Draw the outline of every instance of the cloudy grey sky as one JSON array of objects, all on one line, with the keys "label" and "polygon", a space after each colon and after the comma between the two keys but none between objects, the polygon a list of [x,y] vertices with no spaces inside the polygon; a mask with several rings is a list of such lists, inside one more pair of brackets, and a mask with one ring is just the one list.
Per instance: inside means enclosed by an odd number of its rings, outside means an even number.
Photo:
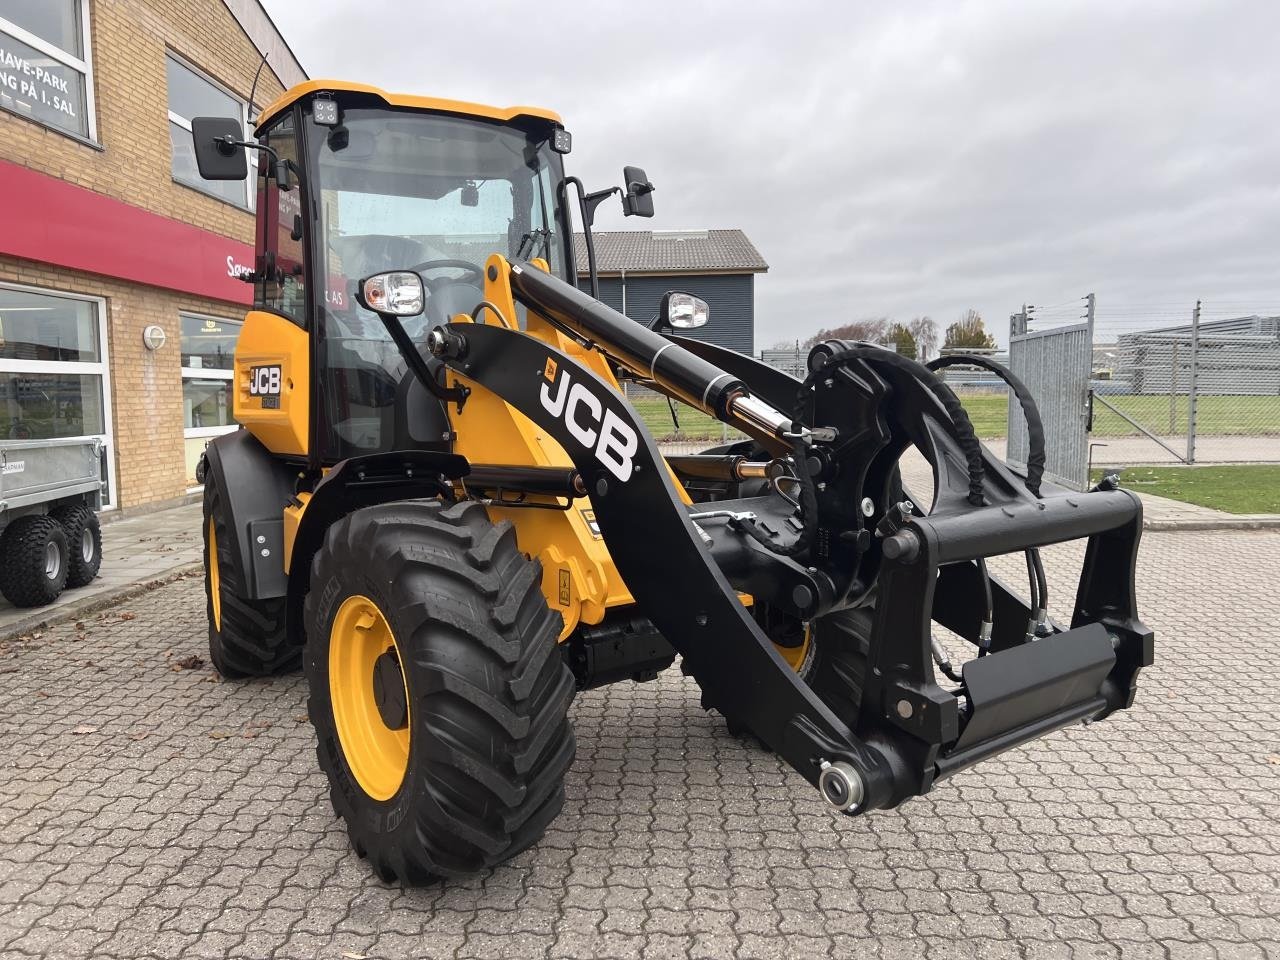
[{"label": "cloudy grey sky", "polygon": [[590,187],[618,183],[623,162],[643,165],[657,188],[654,221],[625,220],[611,203],[601,210],[598,228],[744,228],[772,267],[758,283],[757,347],[861,317],[930,315],[944,325],[974,306],[1003,340],[1009,314],[1023,302],[1060,306],[1053,316],[1074,314],[1073,299],[1095,290],[1101,319],[1140,323],[1204,297],[1215,315],[1280,307],[1280,2],[923,2],[906,4],[649,2],[641,4],[539,2],[438,3],[433,0],[263,0],[311,76],[358,80],[397,90],[501,104],[528,103],[557,109],[576,138],[569,165]]}]

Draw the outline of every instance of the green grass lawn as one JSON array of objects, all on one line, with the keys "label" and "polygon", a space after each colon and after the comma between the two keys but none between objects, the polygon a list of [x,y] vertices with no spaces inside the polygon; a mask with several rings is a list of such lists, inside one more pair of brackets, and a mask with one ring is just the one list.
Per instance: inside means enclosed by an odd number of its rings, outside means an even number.
[{"label": "green grass lawn", "polygon": [[[1136,467],[1124,470],[1121,475],[1122,485],[1139,493],[1148,493],[1216,509],[1235,514],[1266,513],[1280,513],[1280,465],[1228,465],[1224,466],[1162,466]],[[1091,478],[1095,481],[1108,471],[1094,468]]]},{"label": "green grass lawn", "polygon": [[[1197,408],[1198,435],[1215,435],[1272,436],[1280,434],[1280,397],[1262,397],[1205,396],[1198,399]],[[1172,413],[1168,396],[1131,396],[1109,395],[1105,400],[1156,434],[1179,436],[1185,435],[1187,427],[1187,397],[1175,397]],[[1007,436],[1007,400],[1005,395],[996,393],[961,393],[960,398],[974,425],[977,435],[984,440]],[[1139,431],[1101,403],[1095,400],[1093,437],[1139,436]]]},{"label": "green grass lawn", "polygon": [[[721,422],[698,410],[678,402],[676,406],[680,430],[676,431],[673,425],[671,413],[666,398],[657,395],[649,394],[640,396],[632,395],[631,402],[641,416],[650,432],[658,440],[678,439],[720,441],[726,427]],[[737,436],[736,431],[730,430],[730,435]]]},{"label": "green grass lawn", "polygon": [[[1280,435],[1280,397],[1239,397],[1208,396],[1199,398],[1197,418],[1199,436],[1217,435],[1270,436]],[[723,426],[711,417],[687,406],[678,405],[680,429],[677,435],[665,399],[652,393],[636,394],[630,399],[657,439],[721,439]],[[1186,396],[1176,398],[1171,417],[1168,396],[1107,396],[1108,401],[1157,434],[1178,436],[1185,435],[1187,408]],[[1004,394],[992,392],[970,392],[959,395],[980,439],[997,439],[1007,436],[1007,400]],[[1093,438],[1137,436],[1138,431],[1100,403],[1095,403]]]}]

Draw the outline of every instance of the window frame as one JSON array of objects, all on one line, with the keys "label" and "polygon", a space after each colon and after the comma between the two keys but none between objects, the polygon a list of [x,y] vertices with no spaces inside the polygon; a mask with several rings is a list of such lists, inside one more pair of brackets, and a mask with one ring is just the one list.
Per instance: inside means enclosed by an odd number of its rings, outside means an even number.
[{"label": "window frame", "polygon": [[[256,213],[256,183],[258,168],[257,150],[246,150],[249,167],[248,175],[245,179],[244,202],[238,203],[197,183],[179,179],[173,171],[173,156],[171,150],[170,173],[172,182],[176,184],[235,207],[240,210],[251,213]],[[247,101],[224,84],[200,68],[174,49],[165,48],[166,58],[210,85],[240,106],[239,121],[247,139],[251,138],[249,106]],[[191,121],[172,110],[169,104],[171,94],[166,83],[166,103],[168,120],[191,133]]]},{"label": "window frame", "polygon": [[2,107],[4,112],[70,138],[91,147],[103,149],[98,137],[96,118],[96,105],[92,45],[91,12],[89,0],[72,0],[79,8],[80,38],[85,57],[79,58],[0,16],[0,31],[37,50],[82,75],[85,85],[84,107],[88,121],[88,136]]},{"label": "window frame", "polygon": [[55,298],[91,303],[95,311],[97,325],[99,361],[55,361],[0,359],[0,373],[60,373],[72,375],[98,376],[100,380],[103,409],[103,433],[81,435],[86,437],[99,439],[102,443],[107,466],[107,489],[102,510],[114,510],[118,507],[114,444],[110,359],[108,351],[108,325],[109,315],[106,298],[29,285],[0,281],[0,288]]},{"label": "window frame", "polygon": [[[181,366],[181,378],[185,400],[185,385],[188,380],[212,380],[235,381],[234,360],[233,366],[228,369]],[[185,441],[192,439],[211,439],[240,429],[240,424],[234,420],[234,408],[231,412],[232,422],[228,425],[205,427],[188,427],[183,423],[184,456],[185,463]],[[182,348],[182,322],[183,318],[204,321],[212,321],[225,324],[234,324],[242,331],[244,323],[243,317],[239,319],[203,314],[195,311],[181,310],[178,314],[179,347],[180,363],[185,354]],[[203,490],[203,485],[197,484],[187,488],[188,492]]]}]

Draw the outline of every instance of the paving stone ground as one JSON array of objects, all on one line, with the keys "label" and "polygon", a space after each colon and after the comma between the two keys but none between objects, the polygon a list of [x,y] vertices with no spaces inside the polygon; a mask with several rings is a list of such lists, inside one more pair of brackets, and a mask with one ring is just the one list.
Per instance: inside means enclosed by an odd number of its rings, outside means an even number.
[{"label": "paving stone ground", "polygon": [[[828,813],[808,786],[760,748],[731,738],[676,669],[647,685],[625,684],[580,695],[573,709],[579,743],[564,813],[534,849],[474,881],[413,890],[386,887],[350,852],[317,770],[302,681],[216,683],[207,664],[181,670],[179,659],[206,654],[201,581],[183,580],[28,641],[0,644],[0,957],[377,957],[769,957],[1280,957],[1280,701],[1274,674],[1280,658],[1280,534],[1150,533],[1139,564],[1143,615],[1158,632],[1158,665],[1144,674],[1136,708],[1101,724],[1061,732],[963,774],[898,809],[851,820]],[[1060,616],[1081,550],[1064,546],[1047,556]]]}]

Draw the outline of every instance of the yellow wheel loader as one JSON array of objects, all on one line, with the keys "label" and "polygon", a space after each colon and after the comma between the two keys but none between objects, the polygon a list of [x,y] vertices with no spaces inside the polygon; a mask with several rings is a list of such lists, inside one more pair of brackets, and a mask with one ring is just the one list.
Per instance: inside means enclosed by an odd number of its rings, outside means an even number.
[{"label": "yellow wheel loader", "polygon": [[[1141,525],[1139,499],[1111,484],[1080,494],[1043,482],[1043,431],[1027,388],[995,364],[1025,407],[1034,452],[1017,472],[982,448],[961,405],[935,371],[871,344],[830,341],[813,348],[806,377],[795,378],[689,334],[706,321],[706,304],[674,290],[648,325],[627,318],[576,285],[570,212],[576,208],[596,288],[591,226],[596,207],[617,192],[628,215],[652,216],[653,188],[640,168],[626,167],[623,186],[591,192],[563,170],[572,139],[553,112],[396,95],[356,84],[316,81],[297,86],[263,112],[251,141],[233,120],[206,118],[192,122],[198,165],[207,179],[246,178],[250,151],[257,157],[257,253],[254,302],[235,350],[234,413],[243,429],[213,441],[202,461],[211,659],[227,678],[305,668],[319,761],[355,848],[382,878],[411,884],[476,872],[533,845],[559,810],[575,747],[568,710],[576,689],[651,679],[679,658],[710,708],[775,751],[835,810],[851,816],[895,806],[976,762],[1066,725],[1098,719],[1132,704],[1139,670],[1153,661],[1153,637],[1137,615],[1133,576]],[[748,439],[691,456],[664,457],[619,384],[634,380],[738,428]],[[1039,546],[1089,538],[1071,623],[1051,619]],[[925,504],[903,489],[897,461],[913,446],[933,465],[935,496]],[[1028,596],[987,572],[986,557],[1025,552]],[[936,623],[973,653],[955,666],[932,635]]]}]

